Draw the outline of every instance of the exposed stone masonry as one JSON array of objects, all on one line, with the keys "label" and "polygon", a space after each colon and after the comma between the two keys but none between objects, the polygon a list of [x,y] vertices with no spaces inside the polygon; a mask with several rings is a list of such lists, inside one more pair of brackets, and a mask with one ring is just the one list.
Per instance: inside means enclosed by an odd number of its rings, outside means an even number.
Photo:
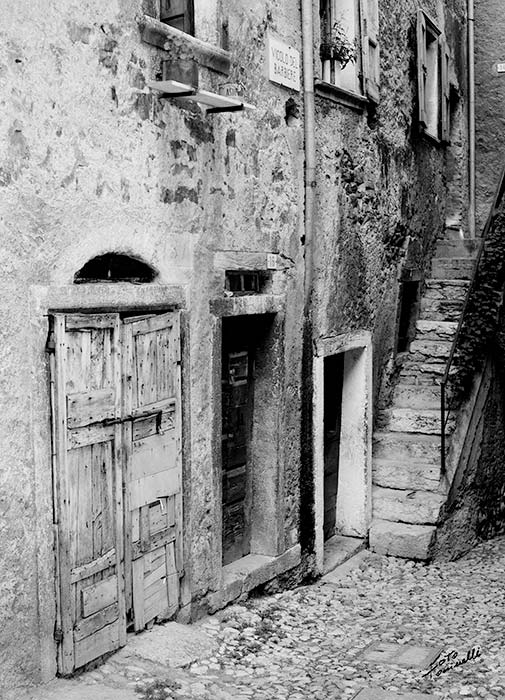
[{"label": "exposed stone masonry", "polygon": [[[449,232],[444,239],[438,240],[430,278],[426,282],[422,297],[420,315],[416,325],[416,333],[408,351],[396,359],[400,367],[391,405],[380,412],[377,422],[378,428],[374,436],[373,469],[373,521],[370,533],[370,547],[377,552],[421,560],[430,558],[441,508],[446,500],[449,485],[441,473],[441,452],[440,386],[470,281],[474,255],[472,242],[450,237]],[[455,421],[454,411],[447,426],[447,435],[453,432]]]}]

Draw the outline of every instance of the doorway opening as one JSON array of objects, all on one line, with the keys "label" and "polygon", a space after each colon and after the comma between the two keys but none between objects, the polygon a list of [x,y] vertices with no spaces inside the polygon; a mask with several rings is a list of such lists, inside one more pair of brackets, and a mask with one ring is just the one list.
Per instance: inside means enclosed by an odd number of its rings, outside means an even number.
[{"label": "doorway opening", "polygon": [[273,419],[272,387],[274,383],[272,375],[272,354],[269,350],[273,337],[273,314],[223,317],[222,326],[221,386],[221,435],[222,451],[221,466],[222,488],[222,559],[225,566],[250,554],[272,554],[268,536],[263,536],[268,524],[259,522],[264,516],[264,506],[273,495],[268,496],[262,504],[261,494],[275,470],[276,438],[270,434],[272,425],[277,425]]},{"label": "doorway opening", "polygon": [[336,534],[336,515],[338,483],[342,412],[342,394],[344,375],[344,353],[341,353],[324,358],[324,506],[324,512],[323,529],[325,541]]},{"label": "doorway opening", "polygon": [[108,313],[52,313],[50,335],[51,397],[54,454],[53,469],[55,510],[58,515],[58,548],[57,552],[58,592],[57,628],[59,641],[58,662],[60,673],[67,674],[126,644],[126,628],[130,622],[136,631],[175,614],[180,606],[180,579],[182,575],[182,495],[180,353],[180,311],[148,312],[135,315]]},{"label": "doorway opening", "polygon": [[354,338],[347,336],[324,339],[319,344],[314,362],[314,469],[315,491],[315,544],[317,565],[320,571],[329,571],[363,546],[370,520],[371,500],[371,393],[372,374],[370,333],[360,333]]},{"label": "doorway opening", "polygon": [[409,350],[410,344],[414,339],[416,331],[416,324],[419,313],[420,301],[420,281],[402,281],[400,288],[400,308],[398,325],[397,352],[401,353]]}]

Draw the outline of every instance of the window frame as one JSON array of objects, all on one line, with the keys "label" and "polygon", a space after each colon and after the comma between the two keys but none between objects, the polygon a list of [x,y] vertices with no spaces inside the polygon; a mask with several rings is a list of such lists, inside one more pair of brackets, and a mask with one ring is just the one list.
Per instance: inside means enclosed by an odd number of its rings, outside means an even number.
[{"label": "window frame", "polygon": [[438,143],[448,144],[450,139],[450,84],[449,80],[450,58],[450,51],[444,33],[423,9],[419,9],[417,13],[416,27],[417,37],[417,78],[418,122],[421,133]]},{"label": "window frame", "polygon": [[[354,63],[355,77],[355,86],[353,90],[346,85],[339,82],[334,71],[334,59],[324,59],[320,56],[320,73],[322,80],[317,81],[317,86],[323,94],[327,94],[330,88],[337,93],[347,98],[355,98],[357,102],[364,103],[369,102],[379,103],[380,77],[379,9],[377,0],[353,0],[354,22],[355,31],[353,36],[348,38],[357,44],[357,57]],[[320,45],[324,42],[325,34],[324,26],[332,25],[338,18],[338,6],[339,0],[320,0],[319,11]],[[348,101],[344,99],[343,104],[351,106]]]},{"label": "window frame", "polygon": [[[145,14],[150,16],[157,20],[163,24],[170,26],[191,36],[195,36],[195,23],[194,0],[175,0],[176,5],[180,5],[182,11],[178,11],[174,8],[172,16],[172,21],[168,21],[170,17],[167,6],[170,0],[144,0],[144,10]],[[182,28],[179,24],[182,17]]]}]

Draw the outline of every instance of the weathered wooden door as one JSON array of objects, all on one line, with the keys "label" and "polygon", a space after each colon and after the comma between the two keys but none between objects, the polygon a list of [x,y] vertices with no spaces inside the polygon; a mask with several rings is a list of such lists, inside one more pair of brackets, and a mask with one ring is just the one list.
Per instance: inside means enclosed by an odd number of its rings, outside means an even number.
[{"label": "weathered wooden door", "polygon": [[125,379],[125,413],[131,418],[125,426],[128,556],[131,560],[131,582],[128,586],[127,608],[133,613],[134,629],[138,631],[155,618],[167,618],[179,607],[179,580],[182,573],[182,549],[181,529],[182,510],[181,465],[180,351],[179,314],[175,312],[148,317],[125,319],[124,365]]},{"label": "weathered wooden door", "polygon": [[54,385],[55,422],[54,426],[57,467],[56,474],[60,592],[61,643],[59,661],[60,671],[66,674],[94,659],[121,646],[126,640],[123,562],[123,526],[121,448],[121,390],[120,321],[118,314],[58,315],[54,317],[55,364]]},{"label": "weathered wooden door", "polygon": [[179,606],[179,578],[182,572],[181,410],[180,395],[180,340],[178,311],[121,320],[118,314],[56,314],[52,322],[55,347],[53,409],[55,449],[55,503],[58,520],[59,618],[60,636],[59,669],[66,674],[126,643],[127,612],[137,631],[154,619],[170,616]]},{"label": "weathered wooden door", "polygon": [[248,468],[248,456],[251,427],[253,392],[253,352],[240,327],[235,324],[230,334],[223,334],[222,397],[222,538],[223,564],[228,564],[250,553],[250,476]]}]

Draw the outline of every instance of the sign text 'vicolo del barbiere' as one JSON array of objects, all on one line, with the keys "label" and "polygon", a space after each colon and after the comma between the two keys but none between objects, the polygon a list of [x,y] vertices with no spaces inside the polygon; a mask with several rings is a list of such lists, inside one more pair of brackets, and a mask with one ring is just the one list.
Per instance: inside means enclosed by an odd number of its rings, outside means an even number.
[{"label": "sign text 'vicolo del barbiere'", "polygon": [[298,91],[300,90],[300,54],[298,50],[274,37],[268,34],[267,41],[267,52],[268,74],[269,80]]}]

